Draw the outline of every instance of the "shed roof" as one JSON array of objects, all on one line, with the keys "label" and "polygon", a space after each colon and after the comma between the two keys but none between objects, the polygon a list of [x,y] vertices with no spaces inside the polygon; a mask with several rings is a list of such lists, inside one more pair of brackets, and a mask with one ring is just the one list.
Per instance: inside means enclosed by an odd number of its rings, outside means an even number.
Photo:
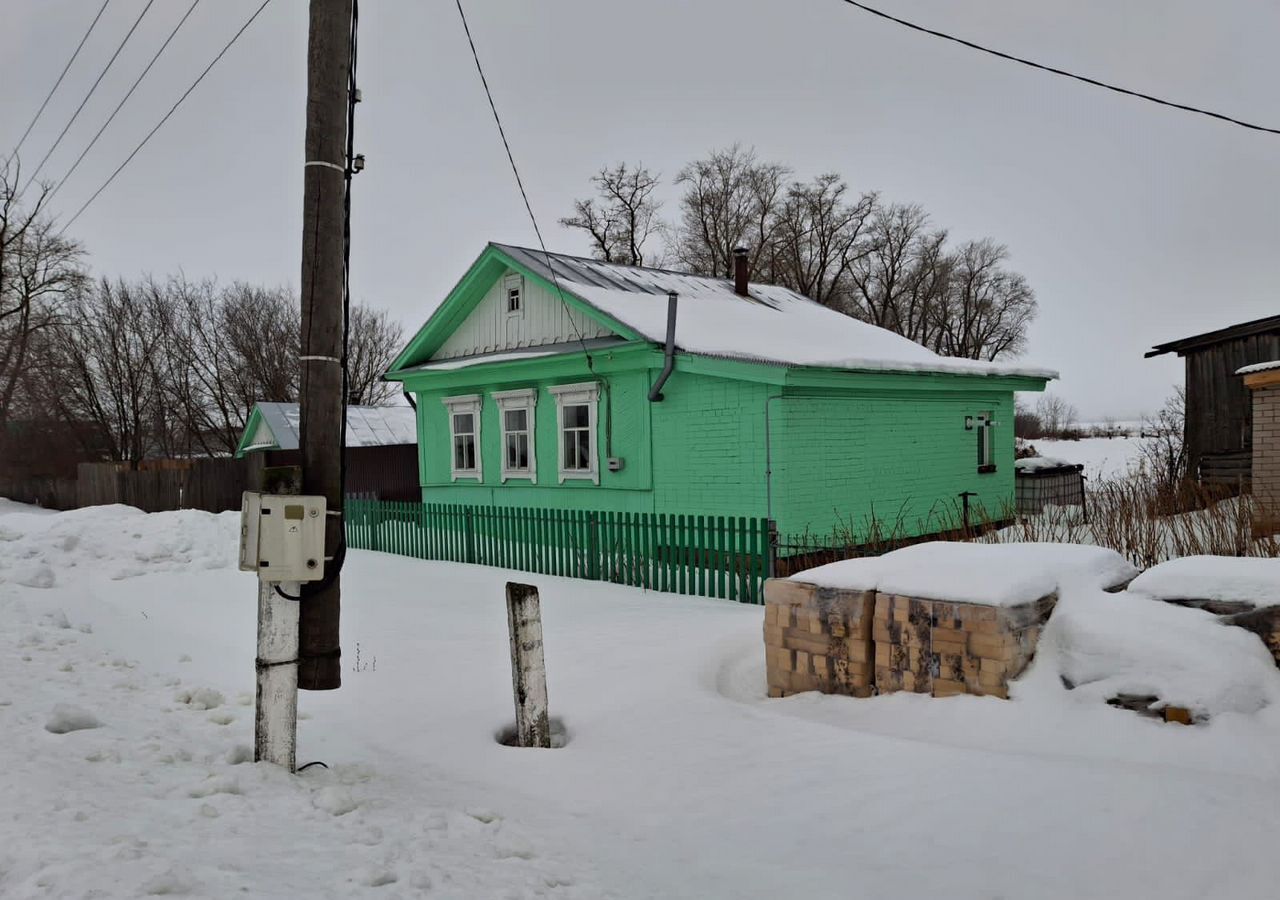
[{"label": "shed roof", "polygon": [[636,267],[503,244],[490,245],[530,271],[653,342],[665,342],[668,292],[679,293],[675,343],[682,352],[782,365],[869,370],[1024,376],[1047,379],[1058,377],[1056,370],[944,357],[900,335],[833,310],[787,288],[752,282],[747,297],[737,295],[730,280],[654,268]]},{"label": "shed roof", "polygon": [[[417,439],[415,410],[407,406],[388,407],[348,406],[346,410],[346,444],[347,448],[415,444]],[[270,402],[258,402],[251,414],[237,455],[260,450],[294,450],[300,447],[300,412],[298,403]]]},{"label": "shed roof", "polygon": [[1149,358],[1172,352],[1183,355],[1190,351],[1204,348],[1227,341],[1259,334],[1280,333],[1280,314],[1253,320],[1212,331],[1156,345],[1143,356]]},{"label": "shed roof", "polygon": [[1235,373],[1237,375],[1245,375],[1280,369],[1280,360],[1275,361],[1261,362],[1256,364],[1245,366],[1238,369]]}]

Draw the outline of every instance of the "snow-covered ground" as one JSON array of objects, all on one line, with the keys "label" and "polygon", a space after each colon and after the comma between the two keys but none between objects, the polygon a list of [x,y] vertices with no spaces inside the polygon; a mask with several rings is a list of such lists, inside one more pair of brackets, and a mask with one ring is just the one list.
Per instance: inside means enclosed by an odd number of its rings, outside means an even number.
[{"label": "snow-covered ground", "polygon": [[1039,439],[1021,442],[1033,446],[1041,456],[1054,458],[1068,463],[1084,465],[1084,474],[1091,479],[1121,477],[1138,467],[1141,461],[1141,449],[1146,439],[1131,436],[1111,438],[1085,438],[1078,440],[1057,440]]},{"label": "snow-covered ground", "polygon": [[[328,762],[296,776],[251,761],[255,591],[252,577],[233,570],[236,515],[141,514],[119,507],[34,516],[7,507],[0,516],[0,897],[129,897],[170,894],[204,897],[949,897],[954,898],[1273,897],[1274,877],[1266,864],[1280,823],[1280,678],[1255,636],[1216,625],[1207,613],[1091,591],[1062,601],[1013,700],[895,694],[866,701],[807,694],[783,700],[765,699],[760,608],[521,573],[541,587],[551,705],[570,733],[563,750],[533,751],[501,747],[493,735],[513,717],[502,585],[511,572],[354,551],[343,574],[344,688],[301,696],[300,759]],[[1168,725],[1104,705],[1102,696],[1145,678],[1156,691],[1192,691],[1214,717],[1202,727]],[[1120,637],[1151,628],[1144,648]]]}]

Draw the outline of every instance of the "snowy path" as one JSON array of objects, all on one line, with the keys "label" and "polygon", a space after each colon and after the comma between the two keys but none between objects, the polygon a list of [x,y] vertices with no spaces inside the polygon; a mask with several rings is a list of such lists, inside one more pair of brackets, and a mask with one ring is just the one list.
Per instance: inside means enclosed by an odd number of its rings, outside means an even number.
[{"label": "snowy path", "polygon": [[[0,897],[134,897],[150,893],[213,897],[914,897],[1272,897],[1274,880],[1264,866],[1280,821],[1280,720],[1274,707],[1252,716],[1224,715],[1205,727],[1165,726],[1040,686],[1031,701],[893,696],[864,701],[805,695],[780,702],[762,698],[761,609],[532,575],[542,589],[551,704],[572,738],[562,751],[524,751],[500,747],[492,735],[512,717],[501,571],[353,552],[344,575],[344,687],[335,693],[303,695],[299,759],[329,762],[298,777],[244,761],[252,733],[253,581],[229,567],[236,518],[84,512],[40,519],[0,514],[0,729]],[[53,735],[45,727],[58,704],[72,704],[100,719],[103,727]],[[364,670],[353,672],[357,641]]]}]

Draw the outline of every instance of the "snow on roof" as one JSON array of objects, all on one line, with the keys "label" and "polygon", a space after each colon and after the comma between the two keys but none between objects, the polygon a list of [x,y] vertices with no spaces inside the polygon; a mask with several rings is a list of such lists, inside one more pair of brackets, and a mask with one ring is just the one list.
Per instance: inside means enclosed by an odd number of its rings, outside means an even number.
[{"label": "snow on roof", "polygon": [[1016,459],[1014,464],[1017,471],[1032,472],[1061,468],[1069,468],[1074,469],[1080,464],[1074,464],[1058,458],[1041,456]]},{"label": "snow on roof", "polygon": [[1203,555],[1184,557],[1162,563],[1142,573],[1129,586],[1129,591],[1162,600],[1199,600],[1247,603],[1256,607],[1280,605],[1280,559],[1224,557]]},{"label": "snow on roof", "polygon": [[416,366],[410,367],[404,371],[444,371],[461,369],[484,364],[515,361],[571,353],[580,353],[584,349],[593,350],[624,343],[620,338],[609,337],[564,343],[548,344],[516,350],[495,352],[427,362]]},{"label": "snow on roof", "polygon": [[505,245],[493,245],[548,280],[561,284],[562,288],[653,342],[665,343],[668,291],[679,293],[676,327],[676,347],[685,352],[783,365],[908,372],[934,372],[1055,379],[1059,373],[1047,369],[943,357],[902,336],[835,311],[783,287],[751,283],[748,298],[736,294],[730,280],[648,268],[634,267]]},{"label": "snow on roof", "polygon": [[[409,406],[386,407],[348,406],[347,411],[346,447],[363,447],[413,444],[417,443],[416,412]],[[282,450],[299,449],[300,409],[297,403],[259,402],[257,406],[275,438],[274,446]],[[245,448],[246,450],[263,449],[268,446],[259,442]]]},{"label": "snow on roof", "polygon": [[1275,369],[1280,369],[1280,360],[1263,362],[1242,367],[1235,372],[1236,375],[1243,375]]},{"label": "snow on roof", "polygon": [[980,544],[959,542],[929,542],[907,547],[881,556],[841,561],[791,575],[793,580],[829,587],[856,590],[874,590],[920,598],[1002,606],[1031,602],[1072,585],[1095,589],[1116,587],[1132,579],[1139,572],[1114,550],[1077,544],[1029,543]]}]

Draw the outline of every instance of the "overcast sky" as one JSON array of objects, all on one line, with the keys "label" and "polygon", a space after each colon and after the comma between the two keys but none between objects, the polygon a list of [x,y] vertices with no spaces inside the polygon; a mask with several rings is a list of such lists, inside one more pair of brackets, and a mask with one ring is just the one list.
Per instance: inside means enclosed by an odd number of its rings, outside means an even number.
[{"label": "overcast sky", "polygon": [[[869,16],[836,0],[471,0],[466,4],[479,50],[551,250],[587,253],[585,240],[556,224],[600,164],[637,160],[664,176],[666,212],[675,213],[674,173],[691,158],[739,141],[807,176],[837,170],[855,188],[922,205],[958,240],[989,235],[1008,245],[1012,262],[1033,284],[1041,306],[1025,360],[1062,370],[1057,390],[1089,417],[1135,417],[1156,407],[1182,375],[1177,360],[1141,358],[1152,344],[1280,311],[1280,138],[1157,107],[987,57]],[[171,274],[296,285],[298,278],[307,3],[275,0],[177,113],[73,227],[100,275]],[[354,184],[353,293],[416,328],[489,240],[535,244],[451,1],[364,0],[361,19],[357,148],[369,162]],[[1263,124],[1280,126],[1280,6],[1267,0],[1076,0],[1070,4],[1007,0],[877,0],[888,11],[1010,52]],[[59,214],[69,217],[123,159],[258,4],[259,0],[204,0],[148,78],[54,201]],[[14,145],[96,11],[99,0],[3,0],[0,33],[0,154]],[[68,168],[187,7],[187,0],[158,0],[40,175],[56,180]],[[146,1],[114,0],[21,152],[28,171],[43,156]]]}]

